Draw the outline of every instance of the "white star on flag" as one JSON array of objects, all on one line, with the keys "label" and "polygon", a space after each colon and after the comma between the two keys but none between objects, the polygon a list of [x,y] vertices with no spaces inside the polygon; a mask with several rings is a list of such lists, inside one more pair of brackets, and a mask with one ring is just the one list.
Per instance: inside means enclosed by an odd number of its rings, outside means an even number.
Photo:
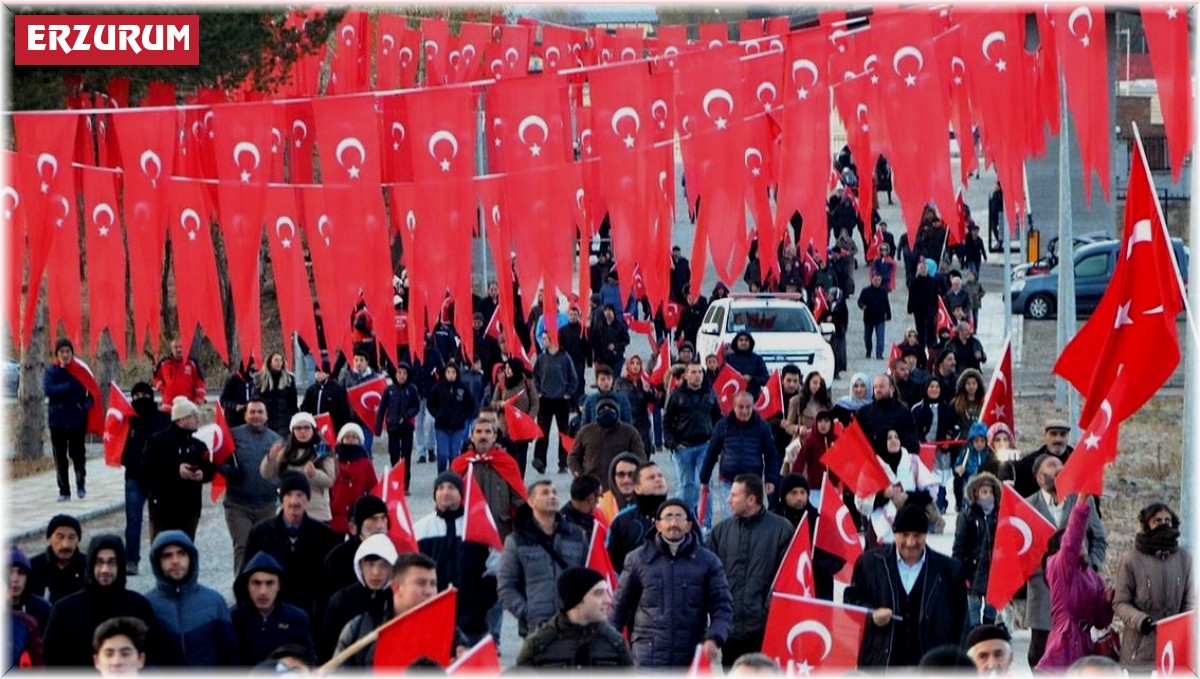
[{"label": "white star on flag", "polygon": [[1177,18],[1177,8],[1172,7],[1168,8],[1166,13],[1169,20],[1174,20]]},{"label": "white star on flag", "polygon": [[997,70],[1002,72],[1006,70],[1007,63],[1002,59],[996,62],[996,66]]},{"label": "white star on flag", "polygon": [[800,88],[802,89],[797,90],[797,94],[798,98],[802,100],[806,100],[808,95],[808,90],[804,88]]},{"label": "white star on flag", "polygon": [[1084,443],[1085,446],[1090,449],[1093,449],[1097,448],[1101,438],[1094,433],[1090,433]]},{"label": "white star on flag", "polygon": [[723,117],[719,117],[713,120],[717,129],[721,130],[726,129],[727,124],[727,120]]},{"label": "white star on flag", "polygon": [[879,81],[879,77],[877,75],[873,74],[872,74],[870,78],[870,81],[872,85],[877,85]]},{"label": "white star on flag", "polygon": [[188,236],[190,240],[195,240],[197,236],[195,231],[188,231]]},{"label": "white star on flag", "polygon": [[108,231],[109,231],[108,227],[100,227],[99,230],[99,234],[101,237],[105,237],[108,235]]},{"label": "white star on flag", "polygon": [[449,172],[450,168],[450,161],[443,159],[439,164],[442,172]]},{"label": "white star on flag", "polygon": [[48,193],[49,187],[48,183],[44,182],[43,181],[40,185],[41,192],[44,193]]},{"label": "white star on flag", "polygon": [[536,143],[530,146],[530,151],[533,157],[540,157],[541,147]]},{"label": "white star on flag", "polygon": [[282,239],[281,242],[281,246],[285,249],[290,249],[291,240],[289,239]]},{"label": "white star on flag", "polygon": [[1129,309],[1133,301],[1129,301],[1124,304],[1118,306],[1117,312],[1117,316],[1114,323],[1114,329],[1118,329],[1125,325],[1133,325],[1134,323],[1129,314]]},{"label": "white star on flag", "polygon": [[348,168],[347,172],[350,178],[358,179],[360,175],[360,168],[353,165]]},{"label": "white star on flag", "polygon": [[242,183],[248,183],[250,179],[250,172],[243,170],[240,174],[240,178]]},{"label": "white star on flag", "polygon": [[907,87],[911,87],[915,86],[916,80],[915,76],[910,74],[911,75],[906,76],[904,80]]},{"label": "white star on flag", "polygon": [[[631,135],[627,135],[623,140],[625,147],[630,149],[634,148],[634,144],[635,140]],[[590,148],[589,151],[590,154]]]},{"label": "white star on flag", "polygon": [[1090,36],[1085,35],[1082,39],[1081,37],[1081,42],[1084,47],[1088,47],[1090,44]]}]

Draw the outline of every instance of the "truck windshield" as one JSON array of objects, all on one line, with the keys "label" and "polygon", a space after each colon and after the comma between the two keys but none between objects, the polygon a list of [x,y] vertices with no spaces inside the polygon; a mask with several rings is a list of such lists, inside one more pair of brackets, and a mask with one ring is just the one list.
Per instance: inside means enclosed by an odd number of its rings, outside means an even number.
[{"label": "truck windshield", "polygon": [[745,331],[752,333],[772,332],[785,333],[800,333],[817,332],[810,314],[801,308],[790,307],[731,307],[727,323],[726,332],[733,333]]}]

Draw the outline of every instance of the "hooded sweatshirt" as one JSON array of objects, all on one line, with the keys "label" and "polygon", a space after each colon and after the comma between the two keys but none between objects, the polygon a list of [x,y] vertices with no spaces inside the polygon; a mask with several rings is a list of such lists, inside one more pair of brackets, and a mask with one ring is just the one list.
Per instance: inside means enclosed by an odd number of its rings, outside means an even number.
[{"label": "hooded sweatshirt", "polygon": [[340,633],[347,623],[362,614],[367,614],[378,623],[390,616],[391,593],[390,582],[381,589],[373,590],[368,587],[362,572],[362,561],[368,558],[376,558],[386,561],[390,566],[397,560],[397,551],[390,538],[383,534],[376,534],[362,541],[354,555],[353,567],[357,582],[338,590],[329,601],[320,624],[321,632],[318,639],[318,659],[322,662],[327,661],[334,653]]},{"label": "hooded sweatshirt", "polygon": [[[286,584],[286,573],[275,559],[265,552],[261,552],[248,561],[235,581],[233,588],[237,602],[231,609],[232,624],[239,643],[238,649],[241,665],[253,666],[265,659],[275,649],[285,644],[299,644],[315,654],[315,645],[312,637],[309,617],[304,611],[283,601],[281,594]],[[259,612],[249,593],[249,578],[256,572],[272,573],[279,578],[280,586],[273,609],[265,616]]]},{"label": "hooded sweatshirt", "polygon": [[622,461],[628,461],[640,466],[645,461],[644,457],[631,452],[624,452],[614,457],[610,464],[606,477],[608,481],[608,490],[601,495],[597,509],[604,517],[606,522],[610,525],[616,515],[633,501],[634,496],[624,497],[617,491],[616,478],[616,465]]},{"label": "hooded sweatshirt", "polygon": [[466,523],[463,508],[461,504],[457,510],[436,511],[413,523],[413,530],[420,552],[432,558],[437,564],[437,580],[440,591],[451,585],[459,589],[456,619],[458,625],[465,633],[473,635],[488,631],[486,614],[497,602],[496,575],[500,560],[500,553],[485,545],[463,540]]},{"label": "hooded sweatshirt", "polygon": [[[751,334],[743,331],[736,334],[731,343],[731,348],[725,354],[725,363],[740,373],[747,380],[747,391],[756,398],[769,378],[769,373],[764,359],[754,352],[755,340]],[[746,337],[749,341],[749,347],[744,351],[738,349],[738,340],[742,337]]]},{"label": "hooded sweatshirt", "polygon": [[[221,594],[198,583],[199,555],[193,543],[183,531],[172,530],[161,533],[152,544],[151,563],[157,586],[145,594],[167,636],[179,651],[182,665],[194,667],[231,666],[238,664],[237,651],[238,644],[227,605]],[[180,582],[170,581],[162,570],[161,558],[163,551],[170,545],[179,545],[189,554],[190,564],[187,575]]]},{"label": "hooded sweatshirt", "polygon": [[[140,594],[126,590],[126,557],[122,539],[115,535],[103,534],[92,539],[88,549],[86,576],[87,583],[83,589],[60,600],[52,609],[44,636],[45,662],[50,667],[93,667],[92,637],[96,627],[109,618],[120,616],[128,616],[140,619],[153,629],[155,625],[154,612],[146,598]],[[110,549],[115,552],[117,561],[117,576],[113,583],[107,586],[100,585],[95,578],[96,553]],[[148,655],[160,664],[165,660],[151,644]]]}]

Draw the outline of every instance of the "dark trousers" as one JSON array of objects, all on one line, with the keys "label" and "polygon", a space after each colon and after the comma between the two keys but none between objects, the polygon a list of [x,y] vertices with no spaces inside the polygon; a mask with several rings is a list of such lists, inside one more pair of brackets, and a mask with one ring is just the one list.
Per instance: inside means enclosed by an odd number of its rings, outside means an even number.
[{"label": "dark trousers", "polygon": [[1043,630],[1031,629],[1031,639],[1027,657],[1030,669],[1034,669],[1043,656],[1048,642],[1049,630]]},{"label": "dark trousers", "polygon": [[388,430],[388,449],[390,462],[393,467],[402,459],[405,464],[405,490],[410,487],[412,463],[412,456],[414,436],[414,429],[410,427],[404,427],[394,430]]},{"label": "dark trousers", "polygon": [[[545,435],[536,442],[533,463],[534,469],[540,473],[544,473],[547,465],[547,448],[549,443],[550,429],[550,423],[554,421],[560,434],[568,432],[568,425],[572,400],[570,397],[554,399],[540,396],[537,423]],[[563,446],[560,436],[555,439],[559,451],[558,464],[560,469],[565,468],[567,460],[567,452]]]},{"label": "dark trousers", "polygon": [[50,432],[56,471],[56,478],[60,496],[69,496],[71,492],[68,475],[68,458],[73,465],[77,489],[84,490],[86,478],[86,453],[84,443],[86,429],[51,428]]},{"label": "dark trousers", "polygon": [[919,344],[924,347],[929,347],[937,344],[936,318],[936,312],[932,314],[914,314],[915,328],[917,332]]},{"label": "dark trousers", "polygon": [[147,500],[145,488],[139,480],[126,477],[125,482],[125,514],[126,520],[125,539],[127,563],[132,566],[140,563],[140,550],[144,511]]},{"label": "dark trousers", "polygon": [[738,658],[745,654],[761,652],[765,633],[764,631],[738,639],[729,638],[721,649],[721,664],[727,671]]},{"label": "dark trousers", "polygon": [[512,456],[516,461],[519,470],[523,478],[525,477],[528,459],[529,440],[528,441],[512,442],[509,446],[509,450]]}]

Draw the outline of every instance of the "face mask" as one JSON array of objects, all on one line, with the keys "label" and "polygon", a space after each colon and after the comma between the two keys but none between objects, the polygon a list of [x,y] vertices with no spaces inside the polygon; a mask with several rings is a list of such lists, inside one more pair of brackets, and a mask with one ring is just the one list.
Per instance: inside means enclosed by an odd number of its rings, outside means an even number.
[{"label": "face mask", "polygon": [[995,507],[995,499],[990,497],[988,498],[981,498],[976,501],[982,509],[987,513],[991,513]]},{"label": "face mask", "polygon": [[132,404],[136,413],[143,419],[149,419],[158,408],[156,404],[152,398],[133,399]]},{"label": "face mask", "polygon": [[612,427],[617,423],[618,417],[617,413],[610,409],[606,409],[599,412],[597,416],[597,420],[603,427]]}]

